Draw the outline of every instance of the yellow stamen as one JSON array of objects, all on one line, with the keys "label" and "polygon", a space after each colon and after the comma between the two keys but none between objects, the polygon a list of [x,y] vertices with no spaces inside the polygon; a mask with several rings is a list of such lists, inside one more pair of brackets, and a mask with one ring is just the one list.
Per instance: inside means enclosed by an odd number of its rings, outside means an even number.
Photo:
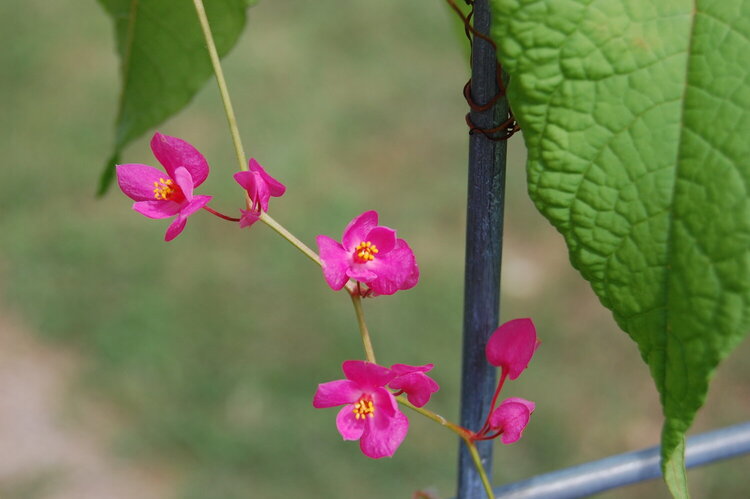
[{"label": "yellow stamen", "polygon": [[355,254],[358,260],[363,263],[374,260],[375,256],[379,251],[375,245],[369,241],[362,241],[356,246],[355,250]]},{"label": "yellow stamen", "polygon": [[363,395],[354,405],[353,413],[355,414],[355,419],[365,419],[369,415],[372,419],[374,416],[375,408],[372,400],[369,395]]},{"label": "yellow stamen", "polygon": [[160,178],[158,182],[154,180],[154,190],[153,190],[155,199],[160,200],[167,200],[171,198],[175,192],[175,188],[173,186],[173,180]]}]

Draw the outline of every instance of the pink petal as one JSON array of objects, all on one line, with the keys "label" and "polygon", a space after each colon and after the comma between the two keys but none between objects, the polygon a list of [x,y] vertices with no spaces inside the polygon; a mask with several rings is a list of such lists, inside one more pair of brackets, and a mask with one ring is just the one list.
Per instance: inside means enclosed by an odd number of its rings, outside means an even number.
[{"label": "pink petal", "polygon": [[238,184],[248,191],[254,188],[254,179],[255,175],[249,171],[241,171],[234,174],[233,177]]},{"label": "pink petal", "polygon": [[422,372],[413,372],[398,377],[389,383],[389,387],[396,390],[401,390],[406,393],[409,401],[417,407],[422,407],[428,403],[431,395],[439,390],[439,385],[431,378]]},{"label": "pink petal", "polygon": [[187,201],[191,201],[193,197],[193,186],[194,188],[193,180],[188,170],[183,167],[178,167],[175,171],[174,177],[173,177],[177,185],[178,185]]},{"label": "pink petal", "polygon": [[260,212],[253,210],[241,210],[241,217],[239,223],[240,228],[249,227],[251,226],[260,219]]},{"label": "pink petal", "polygon": [[153,137],[150,144],[153,154],[164,167],[170,177],[174,178],[175,170],[181,166],[185,168],[189,171],[195,186],[199,186],[207,178],[209,171],[209,167],[207,162],[203,156],[197,149],[187,142],[181,139],[161,134],[157,132]]},{"label": "pink petal", "polygon": [[378,275],[371,271],[367,269],[366,264],[351,264],[353,265],[346,270],[346,275],[350,278],[367,284],[372,281],[378,277]]},{"label": "pink petal", "polygon": [[327,236],[319,235],[316,239],[319,251],[324,277],[329,286],[334,290],[341,290],[348,280],[347,274],[350,258],[349,254],[343,249],[339,243]]},{"label": "pink petal", "polygon": [[268,211],[268,204],[270,196],[270,193],[267,185],[261,177],[259,173],[248,171],[244,171],[233,174],[235,179],[246,191],[254,206],[259,207],[264,211]]},{"label": "pink petal", "polygon": [[[506,399],[495,410],[490,417],[490,425],[492,429],[501,432],[501,439],[504,444],[510,444],[520,439],[522,433],[529,421],[531,412],[533,411],[533,402],[523,400],[524,399]],[[524,402],[513,401],[515,400],[522,400]],[[529,404],[531,404],[532,410],[529,409]]]},{"label": "pink petal", "polygon": [[398,239],[394,249],[381,257],[377,255],[374,261],[368,262],[368,269],[376,273],[378,278],[367,284],[372,288],[374,292],[380,295],[390,295],[400,290],[413,287],[418,279],[418,273],[416,278],[414,278],[416,263],[412,250],[402,239]]},{"label": "pink petal", "polygon": [[133,209],[143,215],[153,219],[158,219],[169,218],[179,213],[183,207],[185,203],[177,203],[173,201],[157,200],[153,200],[149,201],[138,201],[133,204]]},{"label": "pink petal", "polygon": [[160,179],[168,179],[169,177],[166,173],[151,166],[139,164],[125,164],[116,166],[116,173],[119,186],[125,195],[136,201],[151,201],[155,200],[154,189],[154,182],[159,182]]},{"label": "pink petal", "polygon": [[387,368],[371,362],[355,360],[349,360],[342,363],[342,369],[347,379],[351,380],[358,384],[364,391],[371,391],[377,388],[382,387],[389,383],[396,375]]},{"label": "pink petal", "polygon": [[376,211],[372,210],[363,213],[352,220],[345,229],[342,236],[342,246],[350,253],[360,242],[365,241],[370,231],[377,226],[378,219],[378,215]]},{"label": "pink petal", "polygon": [[494,365],[508,371],[508,377],[512,380],[517,378],[527,367],[536,349],[540,343],[537,339],[535,328],[531,319],[527,318],[510,320],[498,327],[489,339],[486,348],[487,361]]},{"label": "pink petal", "polygon": [[511,397],[504,400],[501,404],[506,403],[519,403],[524,405],[528,410],[531,415],[535,410],[535,403],[531,401],[522,398],[516,397]]},{"label": "pink petal", "polygon": [[263,211],[267,212],[269,203],[270,195],[269,189],[267,184],[261,180],[257,183],[256,197],[254,201],[261,206],[260,207]]},{"label": "pink petal", "polygon": [[285,193],[286,187],[280,182],[268,174],[262,166],[252,157],[249,161],[249,169],[254,172],[258,172],[265,183],[267,184],[270,195],[274,197],[280,197]]},{"label": "pink petal", "polygon": [[398,410],[398,404],[393,394],[387,389],[383,387],[374,389],[370,394],[373,400],[373,404],[377,412],[382,412],[391,418]]},{"label": "pink petal", "polygon": [[393,417],[376,417],[367,419],[364,431],[360,439],[360,447],[363,453],[369,457],[375,459],[392,456],[403,441],[408,431],[409,423],[407,417],[398,410]]},{"label": "pink petal", "polygon": [[316,408],[325,408],[337,406],[344,404],[351,404],[357,401],[363,392],[356,382],[349,380],[338,380],[319,384],[313,400],[313,406]]},{"label": "pink petal", "polygon": [[364,419],[357,419],[353,411],[354,409],[354,405],[350,404],[343,407],[338,413],[336,419],[336,425],[339,432],[344,440],[356,440],[360,439],[364,431],[366,424]]},{"label": "pink petal", "polygon": [[419,366],[415,366],[403,364],[394,364],[389,368],[393,371],[399,376],[400,376],[414,372],[428,372],[434,368],[434,364],[430,363],[425,365]]},{"label": "pink petal", "polygon": [[186,217],[190,216],[203,208],[212,198],[212,196],[199,195],[201,196],[194,196],[192,200],[182,208],[181,212],[180,212],[182,216]]},{"label": "pink petal", "polygon": [[365,238],[366,241],[370,241],[377,247],[379,256],[389,252],[396,246],[396,231],[387,227],[379,226],[372,229]]},{"label": "pink petal", "polygon": [[[415,259],[411,272],[405,281],[401,284],[400,290],[405,290],[409,289],[413,287],[418,283],[420,275],[418,266]],[[410,247],[408,251],[411,251]]]},{"label": "pink petal", "polygon": [[178,236],[183,230],[185,226],[187,221],[187,217],[180,213],[177,217],[168,228],[165,234],[165,241],[169,242]]}]

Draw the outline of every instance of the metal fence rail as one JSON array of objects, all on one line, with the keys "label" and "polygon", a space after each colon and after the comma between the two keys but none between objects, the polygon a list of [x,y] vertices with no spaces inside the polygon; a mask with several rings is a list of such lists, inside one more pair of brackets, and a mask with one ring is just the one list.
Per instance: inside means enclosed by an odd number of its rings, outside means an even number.
[{"label": "metal fence rail", "polygon": [[[612,489],[660,477],[661,473],[659,465],[659,445],[638,451],[626,453],[541,475],[522,481],[495,488],[496,499],[569,499],[580,498]],[[750,452],[750,421],[740,424],[700,434],[687,439],[686,452],[686,464],[688,468],[695,467],[745,454]]]}]

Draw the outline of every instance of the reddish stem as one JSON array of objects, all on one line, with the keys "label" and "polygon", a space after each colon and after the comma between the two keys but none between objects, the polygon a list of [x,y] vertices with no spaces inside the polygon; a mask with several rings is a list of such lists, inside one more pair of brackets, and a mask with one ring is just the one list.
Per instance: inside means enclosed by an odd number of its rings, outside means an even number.
[{"label": "reddish stem", "polygon": [[475,441],[491,440],[496,438],[502,434],[503,433],[499,431],[495,433],[490,435],[481,435],[483,436],[476,435],[471,439]]},{"label": "reddish stem", "polygon": [[[507,376],[507,371],[504,367],[502,370],[501,377],[491,402],[490,408],[488,412],[486,420],[481,430],[476,435],[485,435],[489,431],[490,427],[490,419],[491,415],[494,410],[499,394],[501,391]],[[478,440],[483,438],[477,438]]]},{"label": "reddish stem", "polygon": [[233,222],[238,222],[241,220],[238,218],[230,217],[221,213],[220,213],[206,205],[202,208],[204,209],[210,213],[222,219]]}]

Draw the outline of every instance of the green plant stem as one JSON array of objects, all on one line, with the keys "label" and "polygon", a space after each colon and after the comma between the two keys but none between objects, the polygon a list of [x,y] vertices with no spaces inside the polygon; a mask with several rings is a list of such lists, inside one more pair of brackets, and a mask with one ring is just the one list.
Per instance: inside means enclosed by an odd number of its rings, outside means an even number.
[{"label": "green plant stem", "polygon": [[376,360],[369,333],[365,320],[361,297],[357,291],[353,292],[347,288],[350,292],[350,296],[354,307],[365,352],[367,361],[374,363],[376,363]]},{"label": "green plant stem", "polygon": [[488,499],[494,499],[494,494],[490,483],[481,461],[475,442],[470,440],[464,439],[475,466],[483,484]]},{"label": "green plant stem", "polygon": [[240,171],[249,169],[246,163],[246,157],[239,132],[235,115],[221,66],[219,57],[202,0],[193,0],[196,11],[207,46],[209,54],[214,71],[224,107],[225,112],[229,125]]},{"label": "green plant stem", "polygon": [[321,263],[319,256],[311,249],[297,238],[265,212],[261,212],[260,220],[275,231],[294,246],[306,256],[320,267]]},{"label": "green plant stem", "polygon": [[422,407],[418,407],[409,402],[405,396],[400,395],[396,397],[397,402],[422,415],[434,421],[452,431],[465,440],[470,440],[473,435],[473,433],[466,429],[456,424],[451,422],[442,416]]},{"label": "green plant stem", "polygon": [[476,447],[475,441],[473,440],[474,434],[470,431],[456,424],[451,422],[442,416],[422,407],[417,407],[410,403],[406,397],[402,396],[396,396],[397,402],[420,414],[425,417],[434,421],[457,434],[465,443],[469,451],[477,471],[480,476],[486,492],[489,499],[494,499],[494,495],[492,491],[491,485],[485,471]]}]

